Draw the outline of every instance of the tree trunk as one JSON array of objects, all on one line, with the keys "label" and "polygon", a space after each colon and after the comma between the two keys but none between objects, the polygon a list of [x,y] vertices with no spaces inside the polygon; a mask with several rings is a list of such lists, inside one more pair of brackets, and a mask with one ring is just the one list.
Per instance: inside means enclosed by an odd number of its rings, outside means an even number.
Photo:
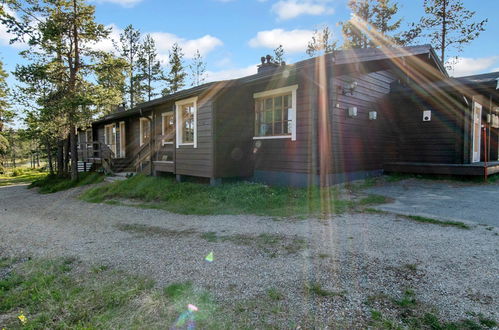
[{"label": "tree trunk", "polygon": [[441,60],[445,65],[445,50],[446,46],[445,44],[446,40],[447,26],[446,18],[447,20],[446,13],[446,1],[448,0],[444,0],[442,4],[443,8],[442,9],[442,26],[441,49]]},{"label": "tree trunk", "polygon": [[54,174],[54,171],[52,161],[52,157],[51,146],[49,142],[47,140],[46,144],[47,152],[47,159],[50,176]]},{"label": "tree trunk", "polygon": [[57,143],[57,175],[61,177],[64,176],[64,140],[59,140]]},{"label": "tree trunk", "polygon": [[64,142],[64,175],[67,177],[69,173],[70,152],[70,137],[68,137]]}]

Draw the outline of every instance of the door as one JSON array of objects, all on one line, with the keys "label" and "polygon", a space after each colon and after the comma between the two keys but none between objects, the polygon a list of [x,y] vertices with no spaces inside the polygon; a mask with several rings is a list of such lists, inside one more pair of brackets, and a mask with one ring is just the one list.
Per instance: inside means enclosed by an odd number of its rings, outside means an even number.
[{"label": "door", "polygon": [[105,125],[105,131],[104,129],[105,137],[105,143],[112,151],[115,156],[116,156],[116,129],[115,124]]},{"label": "door", "polygon": [[125,135],[126,137],[125,128],[125,122],[121,122],[119,123],[120,139],[120,156],[121,158],[125,158],[126,156],[126,140]]},{"label": "door", "polygon": [[473,135],[472,158],[472,162],[480,162],[481,140],[481,123],[482,109],[482,105],[474,101],[473,106]]}]

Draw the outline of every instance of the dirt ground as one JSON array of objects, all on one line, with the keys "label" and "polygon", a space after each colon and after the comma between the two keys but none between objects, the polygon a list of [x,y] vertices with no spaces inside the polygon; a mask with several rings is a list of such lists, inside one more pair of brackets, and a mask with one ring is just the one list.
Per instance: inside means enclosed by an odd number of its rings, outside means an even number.
[{"label": "dirt ground", "polygon": [[[387,305],[376,301],[377,297],[401,298],[407,289],[413,291],[418,302],[428,310],[434,311],[446,320],[460,320],[474,313],[498,320],[499,279],[498,228],[477,225],[468,230],[414,222],[391,214],[357,213],[347,214],[326,219],[282,219],[244,215],[222,216],[194,216],[173,214],[164,211],[103,204],[89,204],[77,199],[80,189],[48,195],[41,195],[25,186],[0,187],[0,257],[15,256],[35,256],[46,257],[73,256],[91,265],[104,265],[153,278],[159,286],[181,281],[192,281],[196,286],[211,292],[221,306],[229,306],[244,302],[265,305],[271,289],[282,294],[280,302],[286,313],[277,313],[267,321],[283,327],[300,322],[311,315],[322,324],[342,324],[346,327],[364,327],[374,308],[390,314]],[[212,251],[214,258],[212,263],[204,259]],[[314,285],[329,294],[321,294],[320,290],[309,290]]]}]

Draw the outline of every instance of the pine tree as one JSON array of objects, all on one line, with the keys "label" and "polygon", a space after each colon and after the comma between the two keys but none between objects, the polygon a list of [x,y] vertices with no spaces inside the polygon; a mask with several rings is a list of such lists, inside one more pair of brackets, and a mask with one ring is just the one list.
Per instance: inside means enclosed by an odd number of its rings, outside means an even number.
[{"label": "pine tree", "polygon": [[274,49],[274,62],[280,64],[285,63],[285,53],[284,49],[282,45],[279,45],[278,47]]},{"label": "pine tree", "polygon": [[203,58],[198,49],[196,52],[193,58],[192,62],[189,66],[191,73],[192,82],[191,83],[192,86],[198,86],[202,84],[206,79],[206,63]]},{"label": "pine tree", "polygon": [[145,38],[142,44],[138,61],[140,73],[138,80],[143,82],[142,90],[144,90],[148,101],[149,101],[154,97],[159,94],[155,93],[154,83],[162,79],[162,75],[163,75],[160,63],[157,57],[157,52],[156,48],[155,43],[152,37],[148,34]]},{"label": "pine tree", "polygon": [[174,43],[170,52],[169,53],[169,64],[170,70],[168,74],[165,78],[167,86],[162,92],[163,96],[174,93],[182,89],[185,85],[185,81],[186,75],[184,67],[183,60],[184,55],[180,46],[176,43]]},{"label": "pine tree", "polygon": [[450,49],[456,50],[457,52],[461,52],[464,46],[478,37],[485,29],[488,19],[475,22],[473,20],[476,13],[465,8],[461,0],[424,0],[424,5],[425,15],[415,27],[413,31],[423,37],[429,39],[433,47],[440,52],[440,60],[445,63]]},{"label": "pine tree", "polygon": [[124,99],[124,94],[128,64],[123,58],[118,58],[112,54],[103,52],[98,55],[99,62],[95,66],[95,71],[97,84],[95,93],[96,99],[95,103],[101,110],[101,114],[109,114],[115,110],[115,106],[123,103]]},{"label": "pine tree", "polygon": [[402,19],[399,19],[392,22],[395,16],[398,12],[398,5],[395,1],[392,5],[391,0],[379,0],[374,4],[372,10],[374,17],[372,24],[376,31],[374,44],[383,46],[398,45],[404,44],[399,34],[392,34],[399,29],[401,25]]},{"label": "pine tree", "polygon": [[321,31],[315,30],[315,31],[310,42],[309,41],[308,46],[306,52],[311,58],[318,55],[330,53],[335,50],[337,45],[337,41],[332,38],[332,32],[328,26],[324,26]]},{"label": "pine tree", "polygon": [[368,23],[372,21],[373,13],[368,0],[350,0],[348,5],[352,13],[352,17],[349,21],[341,23],[344,42],[343,47],[346,48],[365,48],[372,47],[373,43],[368,34]]},{"label": "pine tree", "polygon": [[91,84],[88,79],[93,67],[86,62],[92,58],[94,53],[90,46],[106,37],[109,33],[102,24],[95,23],[95,7],[87,4],[84,0],[33,0],[27,1],[9,0],[8,5],[10,9],[18,12],[19,19],[12,16],[2,16],[2,23],[6,25],[9,31],[15,33],[19,38],[28,39],[29,49],[22,52],[29,59],[36,57],[47,64],[45,73],[56,87],[46,102],[66,115],[71,153],[71,177],[74,181],[78,178],[77,161],[77,147],[76,130],[81,123],[92,116],[87,105],[91,103],[91,97],[88,91]]},{"label": "pine tree", "polygon": [[8,101],[8,96],[9,90],[7,85],[6,78],[8,77],[8,73],[4,70],[3,66],[3,62],[0,61],[0,134],[2,131],[5,123],[8,123],[14,117],[14,113],[10,109],[10,105]]},{"label": "pine tree", "polygon": [[403,45],[404,41],[401,36],[401,33],[395,33],[401,26],[402,19],[394,20],[395,16],[398,12],[398,4],[389,0],[375,0],[375,2],[371,2],[367,0],[349,0],[349,6],[352,12],[352,17],[349,21],[341,23],[344,40],[343,48],[362,48]]},{"label": "pine tree", "polygon": [[128,83],[125,89],[125,93],[128,99],[128,107],[131,109],[142,100],[142,90],[140,79],[138,76],[138,63],[141,50],[141,34],[139,30],[135,29],[132,25],[128,25],[120,35],[120,41],[116,48],[118,49],[120,56],[127,61],[128,65],[127,76],[128,74]]}]

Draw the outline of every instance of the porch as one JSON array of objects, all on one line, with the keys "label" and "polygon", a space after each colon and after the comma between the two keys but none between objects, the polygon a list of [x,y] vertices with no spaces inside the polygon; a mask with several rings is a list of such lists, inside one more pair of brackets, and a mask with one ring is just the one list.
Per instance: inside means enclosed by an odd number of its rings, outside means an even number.
[{"label": "porch", "polygon": [[384,164],[384,171],[387,172],[403,173],[426,174],[448,175],[463,176],[484,176],[499,173],[499,161],[493,161],[491,162],[480,162],[468,164],[452,164],[430,163],[406,162],[396,162]]}]

